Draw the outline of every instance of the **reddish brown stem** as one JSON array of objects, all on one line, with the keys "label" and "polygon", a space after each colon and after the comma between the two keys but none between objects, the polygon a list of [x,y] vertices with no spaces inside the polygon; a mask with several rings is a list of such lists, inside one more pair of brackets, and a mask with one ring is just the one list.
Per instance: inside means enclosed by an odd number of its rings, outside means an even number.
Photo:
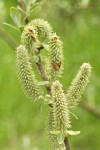
[{"label": "reddish brown stem", "polygon": [[70,145],[68,137],[65,137],[64,140],[65,145],[66,149],[67,150],[71,150],[71,145]]}]

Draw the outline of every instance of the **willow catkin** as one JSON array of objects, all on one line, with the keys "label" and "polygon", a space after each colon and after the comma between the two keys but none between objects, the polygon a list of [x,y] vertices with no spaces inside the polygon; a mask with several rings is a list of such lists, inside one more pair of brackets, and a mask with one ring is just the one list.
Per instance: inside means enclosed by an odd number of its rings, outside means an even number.
[{"label": "willow catkin", "polygon": [[38,37],[41,41],[42,39],[42,43],[44,40],[50,40],[53,32],[52,29],[51,25],[46,21],[42,19],[35,19],[31,21],[30,24],[30,25],[34,26],[34,27],[36,30],[38,34]]},{"label": "willow catkin", "polygon": [[27,95],[34,99],[38,99],[41,94],[41,92],[40,88],[38,84],[38,82],[35,76],[34,72],[32,68],[32,64],[31,64],[28,52],[25,47],[26,46],[20,45],[17,49],[17,54],[16,59],[18,72],[19,78],[25,91]]},{"label": "willow catkin", "polygon": [[57,130],[60,130],[62,132],[63,130],[63,132],[67,130],[68,127],[69,129],[70,125],[70,120],[68,107],[66,105],[66,98],[64,92],[62,88],[62,84],[58,81],[57,80],[53,82],[51,87],[52,101],[53,108],[52,108],[54,119],[53,119],[54,121],[53,126],[54,124],[54,128]]},{"label": "willow catkin", "polygon": [[89,78],[91,74],[91,65],[88,63],[83,63],[83,64],[80,68],[79,72],[78,73],[72,82],[71,85],[68,90],[67,93],[66,98],[67,96],[67,102],[69,107],[72,108],[76,106],[80,100],[81,99],[81,95],[82,95],[89,81]]},{"label": "willow catkin", "polygon": [[52,78],[54,78],[56,76],[60,76],[62,74],[63,66],[63,48],[62,43],[59,37],[55,34],[53,34],[51,40],[49,44],[51,45],[49,45],[50,53],[49,51],[50,59],[50,73],[52,74]]},{"label": "willow catkin", "polygon": [[49,138],[52,144],[53,149],[56,150],[64,150],[65,147],[64,142],[64,140],[60,145],[57,139],[57,135],[51,133],[52,131],[56,131],[54,118],[54,114],[52,110],[53,109],[50,109],[49,118],[48,124],[49,134]]}]

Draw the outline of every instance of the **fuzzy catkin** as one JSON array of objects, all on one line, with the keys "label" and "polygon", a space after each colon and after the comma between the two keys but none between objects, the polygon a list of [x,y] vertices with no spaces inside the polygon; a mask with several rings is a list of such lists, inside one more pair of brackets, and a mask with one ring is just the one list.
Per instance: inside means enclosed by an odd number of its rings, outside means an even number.
[{"label": "fuzzy catkin", "polygon": [[32,21],[27,25],[25,27],[21,37],[21,41],[23,45],[25,45],[26,48],[30,51],[35,51],[37,47],[39,47],[42,43],[44,40],[48,40],[50,41],[52,33],[53,32],[51,27],[48,22],[43,20],[44,19],[35,19]]},{"label": "fuzzy catkin", "polygon": [[72,108],[76,106],[80,100],[81,99],[81,95],[82,95],[89,81],[89,78],[91,74],[91,67],[89,63],[83,63],[83,64],[80,68],[79,72],[78,73],[72,82],[71,85],[68,90],[67,93],[66,98],[67,96],[67,101],[68,107]]},{"label": "fuzzy catkin", "polygon": [[53,83],[51,87],[52,101],[53,108],[52,108],[54,120],[53,118],[54,122],[53,123],[55,129],[58,130],[60,130],[62,132],[66,132],[67,128],[71,127],[70,126],[70,122],[69,111],[66,104],[66,98],[64,92],[62,88],[62,84],[58,81],[57,81],[53,82]]},{"label": "fuzzy catkin", "polygon": [[54,122],[54,118],[53,114],[54,116],[52,109],[50,109],[49,120],[48,124],[49,134],[49,138],[52,144],[53,149],[56,150],[64,150],[65,144],[64,146],[64,142],[61,144],[58,143],[57,139],[57,135],[51,134],[51,131],[55,131],[56,130],[55,127]]},{"label": "fuzzy catkin", "polygon": [[41,39],[43,40],[41,41],[47,40],[45,39],[50,40],[51,39],[52,33],[52,31],[53,33],[52,28],[48,22],[42,19],[35,19],[31,21],[30,25],[34,26],[34,27],[36,30],[38,34],[38,38]]},{"label": "fuzzy catkin", "polygon": [[17,54],[16,58],[17,66],[18,71],[19,79],[20,80],[25,91],[28,96],[34,99],[39,99],[40,94],[41,96],[41,91],[39,85],[38,86],[38,81],[37,81],[34,73],[32,67],[29,56],[28,52],[25,47],[26,46],[20,45],[17,49]]},{"label": "fuzzy catkin", "polygon": [[52,75],[52,79],[53,78],[56,76],[60,76],[62,74],[63,66],[63,49],[62,51],[63,48],[62,43],[59,37],[55,34],[53,34],[50,42],[49,45],[50,53],[49,51],[50,59],[50,71]]}]

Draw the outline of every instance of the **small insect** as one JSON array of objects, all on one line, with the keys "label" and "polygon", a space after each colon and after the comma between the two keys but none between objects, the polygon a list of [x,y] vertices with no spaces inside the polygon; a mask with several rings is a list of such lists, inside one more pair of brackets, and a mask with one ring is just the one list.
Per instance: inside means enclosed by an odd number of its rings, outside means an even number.
[{"label": "small insect", "polygon": [[61,66],[61,62],[59,63],[55,63],[54,62],[53,67],[57,72],[59,70]]}]

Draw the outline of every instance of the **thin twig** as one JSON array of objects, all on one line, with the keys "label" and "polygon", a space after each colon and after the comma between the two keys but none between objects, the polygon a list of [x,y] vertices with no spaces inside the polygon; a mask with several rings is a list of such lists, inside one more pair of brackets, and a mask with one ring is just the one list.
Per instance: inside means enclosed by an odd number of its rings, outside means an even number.
[{"label": "thin twig", "polygon": [[65,137],[64,141],[66,148],[66,150],[71,150],[71,148],[68,137]]},{"label": "thin twig", "polygon": [[[38,63],[36,63],[41,74],[41,76],[44,81],[48,81],[48,79],[46,75],[46,73],[42,64],[42,61],[40,55],[38,55],[39,60]],[[51,89],[49,85],[46,85],[46,88],[49,94],[51,95]]]},{"label": "thin twig", "polygon": [[43,80],[46,81],[48,80],[46,76],[46,73],[44,69],[42,63],[41,58],[42,57],[38,56],[39,60],[38,63],[36,63],[41,74]]},{"label": "thin twig", "polygon": [[6,30],[1,27],[0,28],[0,35],[2,39],[3,37],[4,42],[5,40],[7,44],[13,49],[15,49],[16,48],[18,44],[16,42],[12,37],[12,36],[8,34]]}]

